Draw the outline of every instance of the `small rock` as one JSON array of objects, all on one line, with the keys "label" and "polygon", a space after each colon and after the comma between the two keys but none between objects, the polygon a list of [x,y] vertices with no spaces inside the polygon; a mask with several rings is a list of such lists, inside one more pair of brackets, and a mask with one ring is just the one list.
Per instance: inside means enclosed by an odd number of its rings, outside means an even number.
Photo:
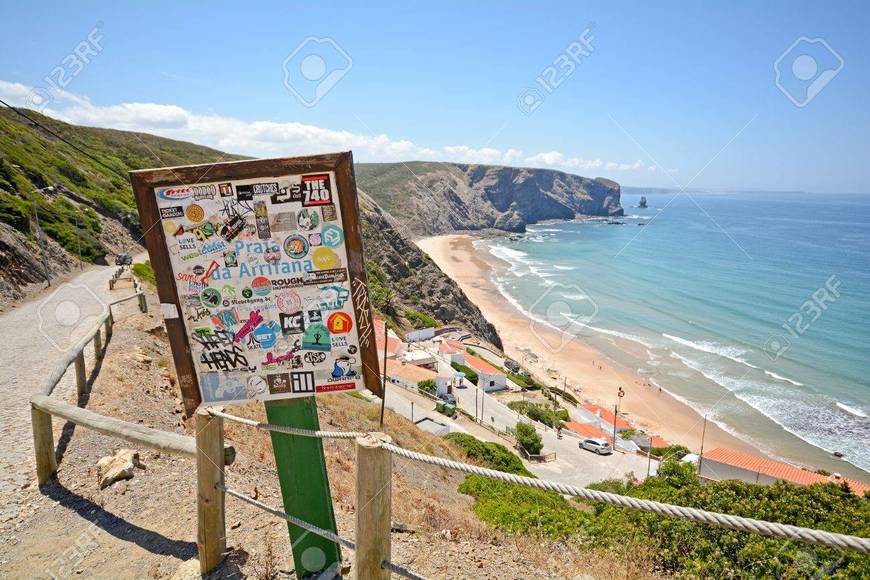
[{"label": "small rock", "polygon": [[112,456],[107,456],[100,459],[97,464],[99,472],[99,487],[102,489],[107,487],[113,483],[120,480],[133,478],[135,467],[144,468],[140,461],[138,452],[128,449],[121,449]]},{"label": "small rock", "polygon": [[230,525],[231,529],[236,529],[240,527],[241,525],[241,521],[236,521],[231,526]]}]

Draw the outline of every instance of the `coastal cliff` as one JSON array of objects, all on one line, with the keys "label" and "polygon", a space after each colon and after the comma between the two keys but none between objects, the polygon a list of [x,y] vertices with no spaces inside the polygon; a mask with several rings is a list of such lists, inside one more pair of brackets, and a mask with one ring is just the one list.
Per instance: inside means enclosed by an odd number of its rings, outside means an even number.
[{"label": "coastal cliff", "polygon": [[435,235],[467,230],[497,229],[512,232],[524,232],[526,225],[549,219],[574,219],[577,215],[600,216],[623,216],[620,200],[620,187],[618,183],[602,178],[591,179],[554,170],[432,162],[407,162],[384,164],[357,164],[356,173],[360,188],[370,193],[376,202],[403,224],[415,235]]}]

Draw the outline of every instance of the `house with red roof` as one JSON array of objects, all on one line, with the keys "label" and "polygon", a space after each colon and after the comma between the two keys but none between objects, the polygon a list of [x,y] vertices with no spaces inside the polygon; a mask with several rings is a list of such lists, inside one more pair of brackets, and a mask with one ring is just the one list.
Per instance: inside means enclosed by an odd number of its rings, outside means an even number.
[{"label": "house with red roof", "polygon": [[466,352],[465,347],[461,342],[448,339],[440,341],[439,348],[439,354],[450,362],[453,363],[465,364],[465,356]]},{"label": "house with red roof", "polygon": [[563,423],[563,427],[578,435],[584,439],[605,439],[612,445],[613,443],[612,434],[607,434],[596,426],[589,423],[581,423],[573,421],[568,421]]},{"label": "house with red roof", "polygon": [[507,389],[507,378],[505,374],[486,361],[474,355],[465,354],[465,365],[474,370],[478,375],[478,387],[487,392],[499,391]]},{"label": "house with red roof", "polygon": [[816,483],[847,483],[852,492],[862,497],[870,489],[870,485],[854,480],[844,478],[838,474],[827,476],[766,458],[724,448],[715,448],[703,454],[698,474],[699,478],[713,481],[738,480],[750,483],[757,483],[769,485],[777,481],[784,481],[799,485],[808,485]]}]

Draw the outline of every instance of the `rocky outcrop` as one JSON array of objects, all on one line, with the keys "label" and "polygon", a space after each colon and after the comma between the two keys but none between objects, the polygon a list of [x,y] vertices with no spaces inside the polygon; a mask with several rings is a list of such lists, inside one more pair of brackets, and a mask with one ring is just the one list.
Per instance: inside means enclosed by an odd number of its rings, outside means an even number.
[{"label": "rocky outcrop", "polygon": [[386,276],[388,285],[393,295],[393,304],[380,310],[390,310],[399,318],[405,308],[429,313],[442,323],[459,324],[499,348],[503,346],[494,326],[485,319],[479,309],[465,294],[454,281],[441,271],[435,263],[410,240],[410,233],[405,227],[379,207],[368,194],[360,191],[360,206],[364,246],[367,259],[374,260]]},{"label": "rocky outcrop", "polygon": [[624,214],[620,202],[620,186],[615,182],[602,178],[591,179],[554,170],[428,162],[410,162],[390,164],[357,164],[357,175],[359,186],[370,193],[375,201],[402,223],[415,235],[435,235],[461,230],[478,230],[491,228],[521,233],[528,224],[551,219],[572,219],[579,215],[596,216],[618,216]]}]

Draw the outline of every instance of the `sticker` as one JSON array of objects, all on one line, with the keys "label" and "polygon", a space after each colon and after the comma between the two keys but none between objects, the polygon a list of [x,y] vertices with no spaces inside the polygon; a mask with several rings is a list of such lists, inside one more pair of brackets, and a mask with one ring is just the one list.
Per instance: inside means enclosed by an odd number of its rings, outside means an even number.
[{"label": "sticker", "polygon": [[179,313],[177,305],[173,303],[160,303],[161,314],[164,319],[172,319],[179,318]]},{"label": "sticker", "polygon": [[306,314],[307,314],[307,320],[308,324],[322,323],[323,320],[321,311],[318,308],[313,310],[308,310]]},{"label": "sticker", "polygon": [[297,229],[296,224],[296,214],[293,212],[281,212],[273,215],[272,230],[279,232],[284,231],[294,231]]},{"label": "sticker", "polygon": [[300,184],[292,184],[288,186],[280,188],[278,193],[271,196],[270,200],[272,204],[282,204],[292,202],[303,202],[303,196]]},{"label": "sticker", "polygon": [[323,245],[329,248],[336,248],[344,242],[344,236],[343,231],[340,227],[329,224],[325,224],[322,229],[321,234]]},{"label": "sticker", "polygon": [[223,253],[225,267],[230,268],[238,267],[238,257],[236,251],[230,250]]},{"label": "sticker", "polygon": [[277,374],[268,374],[267,378],[269,393],[274,394],[289,393],[291,390],[290,377],[288,373],[279,373]]},{"label": "sticker", "polygon": [[262,376],[256,375],[251,375],[248,379],[246,386],[246,394],[248,399],[253,399],[268,393],[268,383]]},{"label": "sticker", "polygon": [[285,253],[291,258],[296,259],[300,259],[307,255],[309,248],[309,243],[303,236],[297,235],[290,235],[285,240],[283,246]]},{"label": "sticker", "polygon": [[332,204],[332,195],[330,185],[330,176],[326,174],[315,175],[301,176],[303,197],[303,206],[316,206]]},{"label": "sticker", "polygon": [[221,197],[233,197],[233,189],[231,183],[222,183],[218,185],[219,193]]},{"label": "sticker", "polygon": [[356,376],[356,372],[353,370],[352,365],[356,364],[356,359],[348,356],[342,356],[335,359],[333,369],[330,376],[334,379],[347,378]]},{"label": "sticker", "polygon": [[303,208],[297,215],[297,224],[299,229],[310,231],[318,227],[320,223],[320,218],[316,208]]},{"label": "sticker", "polygon": [[322,245],[322,237],[320,233],[314,233],[308,235],[308,239],[310,246],[314,247]]},{"label": "sticker", "polygon": [[159,208],[161,219],[179,218],[184,217],[184,210],[182,206],[170,206],[168,207]]},{"label": "sticker", "polygon": [[352,328],[353,325],[351,317],[347,313],[341,312],[335,312],[329,316],[326,323],[329,331],[334,334],[343,334],[349,332]]},{"label": "sticker", "polygon": [[337,310],[343,307],[343,306],[350,297],[350,292],[342,286],[334,285],[320,288],[320,292],[316,300],[321,310]]},{"label": "sticker", "polygon": [[275,195],[279,193],[278,183],[259,183],[236,186],[236,197],[238,201],[253,201],[253,196],[258,195]]},{"label": "sticker", "polygon": [[270,321],[269,322],[262,324],[255,329],[252,334],[252,338],[254,342],[259,348],[266,349],[271,349],[275,344],[281,333],[281,329],[277,322]]},{"label": "sticker", "polygon": [[217,289],[211,288],[205,288],[200,295],[200,299],[204,305],[208,308],[215,308],[221,305],[222,297],[220,293]]},{"label": "sticker", "polygon": [[282,334],[286,335],[291,334],[302,334],[305,330],[304,317],[302,311],[291,313],[279,313],[280,327]]},{"label": "sticker", "polygon": [[291,382],[291,388],[293,393],[311,393],[315,392],[315,386],[314,373],[310,371],[306,371],[302,372],[290,372]]},{"label": "sticker", "polygon": [[178,230],[179,226],[175,221],[171,220],[167,220],[163,222],[163,229],[166,234],[172,235]]},{"label": "sticker", "polygon": [[186,216],[191,222],[196,223],[201,222],[205,217],[205,212],[201,205],[195,204],[189,205],[185,211]]},{"label": "sticker", "polygon": [[254,203],[255,224],[258,238],[263,239],[269,239],[271,236],[271,231],[269,223],[268,211],[265,202],[259,200]]},{"label": "sticker", "polygon": [[266,296],[270,294],[272,290],[271,281],[267,278],[263,276],[258,276],[253,279],[251,283],[251,288],[254,294],[258,296]]},{"label": "sticker", "polygon": [[281,251],[279,246],[276,245],[263,252],[263,258],[266,263],[275,266],[281,261],[282,256]]},{"label": "sticker", "polygon": [[245,226],[245,220],[241,216],[235,215],[230,218],[220,229],[221,236],[228,242],[232,241],[234,239],[241,233]]},{"label": "sticker", "polygon": [[325,205],[321,207],[321,212],[324,221],[332,222],[330,221],[336,221],[338,217],[337,212],[335,205],[331,204],[329,205]]},{"label": "sticker", "polygon": [[321,324],[315,324],[306,328],[303,334],[303,340],[302,344],[304,349],[309,350],[327,352],[331,350],[331,343],[329,339],[329,329],[325,326]]},{"label": "sticker", "polygon": [[157,195],[160,199],[174,201],[188,198],[193,195],[192,189],[188,187],[181,187],[177,188],[158,188]]},{"label": "sticker", "polygon": [[285,313],[291,313],[301,311],[301,299],[298,293],[291,290],[286,290],[277,294],[276,299],[276,304],[279,310]]},{"label": "sticker", "polygon": [[263,320],[263,316],[261,315],[259,310],[252,310],[248,319],[236,333],[233,341],[239,343],[252,332]]},{"label": "sticker", "polygon": [[315,390],[316,393],[331,392],[354,390],[356,389],[356,384],[352,382],[348,383],[335,383],[323,385],[318,385]]},{"label": "sticker", "polygon": [[334,251],[326,247],[317,247],[312,253],[312,262],[317,270],[326,270],[333,269],[340,265],[338,256]]}]

